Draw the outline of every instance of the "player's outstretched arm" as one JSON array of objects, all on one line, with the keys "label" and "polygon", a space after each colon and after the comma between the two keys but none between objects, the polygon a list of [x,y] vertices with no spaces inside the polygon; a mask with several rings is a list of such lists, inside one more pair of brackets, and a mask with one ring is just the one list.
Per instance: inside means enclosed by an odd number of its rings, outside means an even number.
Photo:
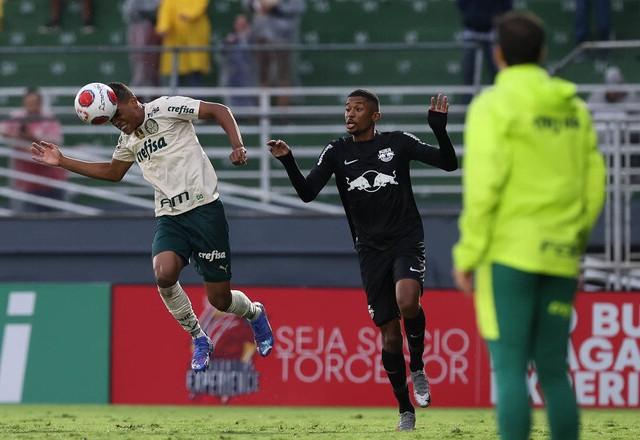
[{"label": "player's outstretched arm", "polygon": [[428,113],[427,121],[438,141],[439,148],[423,143],[416,139],[409,147],[409,157],[413,160],[418,160],[426,164],[437,167],[446,171],[455,171],[458,167],[458,162],[455,151],[448,134],[446,128],[448,109],[448,100],[446,95],[439,94],[436,98],[432,96]]},{"label": "player's outstretched arm", "polygon": [[427,119],[428,123],[435,135],[439,145],[437,161],[437,166],[442,169],[448,171],[453,171],[458,169],[458,162],[453,145],[446,130],[446,126],[449,106],[447,95],[438,94],[437,97],[431,97],[430,106]]},{"label": "player's outstretched arm", "polygon": [[291,151],[290,147],[286,143],[285,141],[279,140],[269,140],[267,144],[272,155],[276,158],[280,158],[289,154]]},{"label": "player's outstretched arm", "polygon": [[455,171],[458,167],[458,162],[455,151],[448,134],[446,128],[448,109],[448,98],[444,95],[440,94],[436,97],[432,97],[428,113],[428,123],[438,140],[439,148],[428,145],[415,143],[410,150],[410,158],[437,167],[446,171]]},{"label": "player's outstretched arm", "polygon": [[238,125],[229,107],[222,104],[202,101],[200,105],[198,117],[200,119],[214,120],[223,128],[229,139],[232,149],[229,158],[234,165],[245,165],[247,162],[247,154]]},{"label": "player's outstretched arm", "polygon": [[133,162],[127,162],[114,159],[110,162],[87,162],[74,159],[64,156],[57,145],[43,141],[32,143],[31,150],[33,160],[45,165],[61,167],[69,171],[89,177],[116,182],[121,180],[131,166]]},{"label": "player's outstretched arm", "polygon": [[271,153],[274,157],[281,161],[295,190],[302,201],[309,202],[315,199],[321,190],[326,184],[333,172],[327,161],[320,161],[310,172],[306,179],[302,174],[294,158],[290,148],[283,140],[271,140],[267,142]]}]

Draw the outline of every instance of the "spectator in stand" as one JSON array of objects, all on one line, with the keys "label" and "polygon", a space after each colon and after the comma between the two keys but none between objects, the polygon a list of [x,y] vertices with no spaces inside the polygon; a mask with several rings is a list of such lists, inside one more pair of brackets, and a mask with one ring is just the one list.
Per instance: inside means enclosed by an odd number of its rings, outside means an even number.
[{"label": "spectator in stand", "polygon": [[[53,32],[60,30],[62,14],[62,0],[50,0],[50,21],[40,28],[40,31],[44,33]],[[87,34],[95,32],[95,29],[93,19],[93,0],[82,0],[82,20],[83,26],[82,31]]]},{"label": "spectator in stand", "polygon": [[[488,82],[492,83],[497,72],[497,68],[493,59],[492,51],[492,47],[494,39],[494,28],[493,21],[499,15],[512,9],[512,0],[456,0],[460,11],[463,24],[463,42],[479,44],[483,52],[485,68],[489,75]],[[462,62],[462,68],[463,80],[465,85],[470,85],[474,84],[474,75],[476,67],[476,47],[465,49]],[[467,103],[471,100],[471,96],[466,96],[463,102]]]},{"label": "spectator in stand", "polygon": [[[42,96],[37,89],[28,89],[23,98],[23,108],[11,114],[10,119],[4,122],[1,132],[8,140],[10,145],[14,146],[16,151],[28,154],[25,158],[13,158],[11,163],[13,170],[59,181],[66,180],[66,170],[59,168],[54,168],[35,163],[30,157],[31,143],[39,139],[44,139],[50,142],[62,143],[62,135],[61,124],[52,114],[44,111]],[[12,179],[11,185],[12,189],[38,196],[62,200],[65,196],[64,190],[41,184],[19,179]],[[12,208],[17,211],[30,212],[54,211],[52,208],[12,199]]]},{"label": "spectator in stand", "polygon": [[[132,48],[142,48],[160,45],[160,39],[155,30],[157,12],[160,0],[125,0],[122,9],[124,20],[128,27],[127,33],[128,43]],[[159,86],[159,52],[138,52],[134,50],[130,52],[129,57],[131,72],[131,81],[130,83],[132,87],[148,86]]]},{"label": "spectator in stand", "polygon": [[[587,102],[594,111],[594,117],[601,119],[607,115],[611,117],[625,117],[630,114],[638,113],[640,101],[637,92],[620,90],[615,87],[625,83],[625,79],[623,74],[619,67],[615,66],[610,66],[605,70],[604,77],[604,81],[606,85],[612,86],[611,89],[595,91],[589,97]],[[636,108],[628,108],[634,106],[635,104]]]},{"label": "spectator in stand", "polygon": [[[631,118],[636,118],[640,111],[640,96],[635,91],[625,91],[617,88],[625,83],[625,77],[618,66],[610,66],[604,72],[604,83],[611,88],[595,91],[589,96],[587,101],[596,122],[602,122],[627,121]],[[633,168],[632,173],[629,177],[632,183],[640,183],[640,155],[632,152],[630,156],[630,164]],[[606,130],[599,132],[599,145],[606,145],[612,142],[611,134],[616,127],[608,124]],[[628,139],[624,139],[623,142],[628,142],[636,147],[640,144],[640,133],[634,129],[628,131]],[[623,164],[627,159],[623,157]]]},{"label": "spectator in stand", "polygon": [[595,6],[596,26],[596,36],[597,40],[609,40],[611,36],[611,4],[610,0],[576,0],[575,30],[576,34],[576,42],[579,44],[590,39],[590,27],[592,6]]},{"label": "spectator in stand", "polygon": [[[245,14],[240,14],[235,17],[233,31],[226,36],[224,43],[221,82],[223,87],[257,87],[257,79],[255,73],[255,60],[253,54],[248,50],[247,46],[252,43],[252,32],[250,24]],[[232,95],[229,100],[228,104],[231,108],[239,106],[257,106],[257,98],[253,96],[238,96]]]},{"label": "spectator in stand", "polygon": [[[274,45],[285,45],[298,43],[299,39],[300,18],[305,10],[304,0],[252,0],[248,5],[253,14],[253,30],[254,38],[257,44]],[[257,56],[259,76],[259,82],[262,87],[291,87],[294,83],[292,52],[290,49],[281,49],[277,50],[268,49],[257,52]],[[284,106],[289,104],[289,96],[279,96],[276,104]]]},{"label": "spectator in stand", "polygon": [[[211,25],[207,12],[209,0],[161,0],[158,15],[156,30],[161,37],[163,46],[168,49],[174,46],[190,46],[194,47],[209,46],[211,34]],[[210,56],[209,51],[183,51],[178,56],[178,86],[199,87],[203,85],[204,76],[210,72]],[[174,61],[174,53],[169,50],[163,52],[160,58],[160,73],[162,77],[162,82],[168,84],[172,74]]]}]

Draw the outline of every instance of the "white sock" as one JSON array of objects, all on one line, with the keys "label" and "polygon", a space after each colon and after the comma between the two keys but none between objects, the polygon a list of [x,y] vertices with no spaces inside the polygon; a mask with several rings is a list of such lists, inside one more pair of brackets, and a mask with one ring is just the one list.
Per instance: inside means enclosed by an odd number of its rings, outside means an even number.
[{"label": "white sock", "polygon": [[207,335],[202,330],[193,309],[189,299],[187,295],[178,282],[174,285],[166,288],[158,287],[158,290],[164,303],[169,311],[182,327],[186,331],[194,338]]},{"label": "white sock", "polygon": [[251,320],[251,321],[258,317],[261,311],[243,292],[236,290],[231,290],[231,294],[232,298],[231,303],[229,307],[225,312],[234,314],[241,317]]}]

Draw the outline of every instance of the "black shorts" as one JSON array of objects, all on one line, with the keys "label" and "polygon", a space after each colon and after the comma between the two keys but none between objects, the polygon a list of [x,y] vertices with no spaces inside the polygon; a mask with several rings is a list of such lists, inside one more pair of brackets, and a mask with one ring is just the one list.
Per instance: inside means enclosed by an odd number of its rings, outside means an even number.
[{"label": "black shorts", "polygon": [[156,229],[152,246],[152,256],[164,251],[172,251],[181,257],[185,265],[192,262],[197,273],[201,275],[206,282],[217,282],[231,280],[231,262],[228,230],[228,226],[222,202],[219,200],[200,206],[181,214],[173,216],[161,216],[156,218]]},{"label": "black shorts", "polygon": [[380,250],[364,246],[358,246],[358,253],[363,286],[367,294],[368,310],[370,315],[376,326],[381,326],[389,321],[400,317],[400,312],[397,304],[395,284],[402,279],[414,279],[419,282],[422,290],[426,266],[424,241],[410,240],[405,239],[400,241],[388,249]]}]

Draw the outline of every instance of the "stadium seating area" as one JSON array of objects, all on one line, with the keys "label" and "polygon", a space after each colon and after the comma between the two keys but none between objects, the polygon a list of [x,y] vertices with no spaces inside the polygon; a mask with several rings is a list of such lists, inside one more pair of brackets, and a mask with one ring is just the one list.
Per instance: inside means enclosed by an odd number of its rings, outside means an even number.
[{"label": "stadium seating area", "polygon": [[[369,43],[427,43],[456,41],[460,34],[460,22],[455,2],[451,0],[307,0],[307,10],[303,18],[301,41],[310,49],[300,51],[296,66],[301,86],[346,87],[335,95],[297,97],[290,109],[273,109],[270,119],[271,135],[286,139],[296,146],[304,168],[308,168],[326,141],[341,134],[342,101],[346,90],[358,86],[410,86],[440,85],[451,95],[451,86],[460,84],[460,49],[438,49],[374,50],[366,48]],[[76,87],[89,82],[129,81],[129,73],[124,26],[120,10],[121,0],[94,2],[96,31],[90,34],[81,33],[80,2],[68,0],[60,32],[44,33],[39,29],[48,19],[48,9],[41,0],[5,1],[3,30],[0,34],[0,51],[5,50],[0,59],[0,87],[38,86],[43,87],[67,87],[69,91],[59,94],[49,93],[47,102],[63,121],[66,146],[81,153],[109,157],[117,138],[117,131],[110,127],[93,128],[81,125],[73,113],[71,98]],[[515,0],[515,7],[533,10],[545,19],[550,40],[549,61],[554,62],[569,53],[573,46],[573,18],[575,5],[573,0]],[[414,93],[410,90],[404,93],[381,93],[385,117],[381,129],[406,128],[433,142],[424,123],[423,109],[407,113],[403,109],[410,105],[423,106],[431,92]],[[610,51],[605,57],[589,57],[562,70],[560,74],[572,80],[585,83],[600,83],[603,69],[608,62],[620,65],[628,78],[640,71],[638,59],[639,50]],[[220,131],[198,127],[203,145],[211,148],[209,152],[223,180],[255,187],[260,183],[259,171],[264,164],[254,160],[243,170],[232,169],[226,158],[226,140]],[[635,39],[637,33],[635,23],[640,15],[640,3],[636,0],[612,0],[615,39]],[[219,43],[230,29],[234,16],[242,10],[242,0],[216,0],[210,2],[209,11],[214,31],[213,44]],[[256,118],[240,119],[246,142],[255,160],[263,149],[259,122]],[[20,105],[20,88],[13,93],[0,93],[0,121],[12,109]],[[461,146],[461,125],[465,107],[452,108],[450,128],[455,145]],[[284,193],[292,193],[282,169],[272,164],[273,188]],[[451,201],[448,190],[426,190],[417,196],[420,202]],[[417,185],[426,188],[434,183],[428,171],[421,169],[417,171]],[[439,176],[438,183],[444,185],[459,185],[459,172],[450,177]],[[137,188],[129,186],[121,190],[150,197],[148,186]],[[349,44],[349,49],[315,50],[322,44]],[[210,86],[217,86],[217,65],[207,81]],[[30,53],[8,53],[15,48],[32,48]],[[89,184],[88,179],[73,177],[73,181]],[[0,166],[7,166],[7,158],[0,155]],[[207,96],[207,100],[223,100],[223,96]],[[43,53],[43,47],[54,48],[55,53]],[[322,106],[303,110],[301,106]],[[329,196],[326,201],[335,201],[335,197]],[[0,198],[0,208],[6,202]],[[7,178],[0,177],[1,185]],[[91,180],[92,185],[102,184]]]},{"label": "stadium seating area", "polygon": [[[360,47],[370,43],[406,43],[451,42],[459,38],[460,22],[455,2],[451,0],[308,0],[302,26],[302,42],[311,45],[327,43],[352,44]],[[459,50],[354,51],[336,50],[332,51],[302,51],[297,67],[302,85],[411,84],[455,84],[459,82]],[[38,0],[7,1],[5,5],[4,31],[0,33],[0,46],[107,46],[113,49],[125,44],[124,26],[119,7],[122,1],[95,2],[96,33],[86,35],[81,32],[80,2],[70,1],[59,32],[49,34],[40,32],[39,27],[48,20],[48,9]],[[79,53],[66,50],[54,55],[32,54],[4,55],[0,61],[0,85],[77,85],[91,80],[104,81],[115,79],[128,80],[129,74],[126,53],[120,52],[102,53],[98,51]],[[574,0],[517,0],[516,8],[528,8],[540,14],[546,21],[550,39],[549,60],[556,60],[569,52],[573,44]],[[612,0],[615,39],[637,39],[635,23],[640,15],[640,4],[635,0]],[[210,3],[210,14],[214,31],[214,43],[219,42],[230,29],[233,17],[242,10],[241,0],[217,0]],[[597,82],[600,78],[591,62],[568,69],[567,75],[578,81]],[[615,61],[637,71],[637,60],[617,57]],[[208,80],[212,86],[218,82],[213,74]]]}]

